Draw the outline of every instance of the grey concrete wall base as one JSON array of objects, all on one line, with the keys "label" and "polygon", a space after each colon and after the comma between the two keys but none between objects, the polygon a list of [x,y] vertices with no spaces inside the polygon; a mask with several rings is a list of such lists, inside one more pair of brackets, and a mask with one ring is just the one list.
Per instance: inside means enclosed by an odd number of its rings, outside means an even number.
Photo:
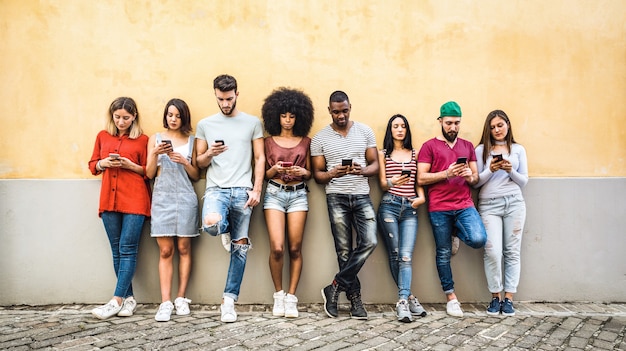
[{"label": "grey concrete wall base", "polygon": [[[75,303],[96,303],[108,301],[113,293],[115,281],[107,238],[97,212],[100,180],[0,180],[0,305]],[[516,299],[527,301],[571,301],[626,302],[626,241],[623,236],[626,225],[626,178],[532,178],[525,190],[528,211],[522,251],[522,276]],[[304,266],[297,294],[302,303],[321,302],[320,289],[331,281],[337,269],[337,265],[322,186],[310,182],[310,210],[303,248]],[[221,300],[229,259],[218,238],[203,235],[193,241],[193,271],[187,295],[195,303],[216,304]],[[271,303],[273,290],[268,265],[269,249],[262,208],[255,209],[251,226],[251,250],[241,290],[240,303]],[[434,245],[426,208],[419,209],[419,230],[413,261],[413,292],[424,302],[444,302],[434,262]],[[486,288],[481,250],[474,250],[462,244],[459,252],[452,260],[456,292],[462,302],[488,301],[490,295]],[[390,275],[384,247],[381,242],[360,273],[364,301],[368,303],[391,303],[397,301],[397,293]],[[145,303],[160,302],[158,271],[158,245],[149,235],[149,225],[145,226],[141,244],[134,286],[137,299]],[[376,205],[381,193],[373,185],[372,197]],[[200,198],[203,192],[204,181],[195,184]],[[289,267],[284,268],[286,287]],[[172,290],[175,295],[176,279]]]}]

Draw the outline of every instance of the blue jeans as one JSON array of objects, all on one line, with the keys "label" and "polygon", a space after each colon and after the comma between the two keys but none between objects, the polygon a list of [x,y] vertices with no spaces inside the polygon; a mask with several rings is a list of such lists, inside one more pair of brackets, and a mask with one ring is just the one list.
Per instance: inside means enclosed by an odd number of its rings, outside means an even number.
[{"label": "blue jeans", "polygon": [[484,247],[487,237],[485,229],[481,219],[477,211],[473,206],[465,209],[450,211],[429,212],[429,214],[436,246],[436,264],[440,281],[445,295],[454,292],[454,285],[450,263],[451,253],[451,238],[456,228],[456,234],[460,240],[469,246],[476,249]]},{"label": "blue jeans", "polygon": [[[339,268],[339,272],[334,277],[339,286],[340,290],[345,291],[349,296],[355,293],[360,293],[360,282],[357,275],[367,259],[374,250],[377,244],[376,230],[376,215],[369,195],[327,194],[327,205]],[[353,227],[356,231],[356,247],[353,248]]]},{"label": "blue jeans", "polygon": [[125,298],[133,295],[132,282],[136,267],[138,248],[144,222],[146,217],[142,215],[119,213],[121,212],[103,212],[101,216],[109,241],[112,253],[114,270],[116,274],[117,280],[114,296]]},{"label": "blue jeans", "polygon": [[[215,224],[208,226],[203,222],[203,230],[213,236],[230,233],[231,241],[230,262],[223,296],[227,296],[232,298],[237,302],[243,276],[245,269],[247,258],[247,254],[252,245],[248,235],[250,220],[252,212],[252,207],[243,208],[248,199],[247,191],[251,188],[242,187],[228,188],[210,187],[205,190],[202,216],[203,220],[207,214],[218,213],[221,219]],[[237,244],[233,242],[247,238],[247,244]]]},{"label": "blue jeans", "polygon": [[[521,264],[521,246],[526,213],[525,203],[522,194],[489,199],[480,199],[479,204],[480,215],[487,232],[487,241],[484,254],[484,267],[489,291],[494,294],[503,291],[516,294],[520,278]],[[502,268],[504,264],[504,284]]]},{"label": "blue jeans", "polygon": [[382,197],[378,212],[378,224],[380,232],[388,252],[389,264],[392,276],[398,288],[398,298],[406,300],[411,294],[412,266],[412,257],[417,235],[418,223],[417,210],[411,207],[411,202],[408,198],[394,195],[387,192]]}]

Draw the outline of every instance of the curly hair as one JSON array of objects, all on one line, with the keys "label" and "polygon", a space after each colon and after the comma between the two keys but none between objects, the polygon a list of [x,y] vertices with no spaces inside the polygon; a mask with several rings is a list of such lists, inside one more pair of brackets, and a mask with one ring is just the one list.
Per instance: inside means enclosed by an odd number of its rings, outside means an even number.
[{"label": "curly hair", "polygon": [[262,116],[266,133],[273,136],[281,134],[280,115],[288,112],[296,116],[293,132],[295,136],[307,136],[311,128],[314,117],[314,108],[311,100],[305,93],[300,90],[283,87],[281,87],[274,90],[264,101],[262,108]]}]

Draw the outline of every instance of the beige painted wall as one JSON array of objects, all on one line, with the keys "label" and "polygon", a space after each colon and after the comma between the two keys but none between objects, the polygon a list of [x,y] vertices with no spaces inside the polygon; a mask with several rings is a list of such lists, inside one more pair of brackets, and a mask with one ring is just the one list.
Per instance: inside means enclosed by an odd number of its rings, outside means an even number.
[{"label": "beige painted wall", "polygon": [[397,112],[409,116],[416,147],[439,131],[435,119],[440,105],[447,100],[458,100],[465,114],[461,136],[477,142],[485,115],[494,108],[504,109],[512,119],[516,137],[528,150],[531,176],[606,177],[626,175],[626,105],[626,2],[622,0],[575,1],[400,1],[288,1],[160,1],[0,0],[0,99],[3,109],[0,132],[0,178],[66,179],[92,177],[87,168],[96,133],[103,128],[106,110],[113,98],[124,95],[137,99],[147,135],[159,131],[163,104],[172,97],[184,98],[191,107],[194,122],[217,111],[211,87],[212,78],[221,73],[231,73],[240,81],[240,109],[258,116],[263,99],[276,86],[300,87],[311,95],[317,111],[313,133],[330,121],[326,110],[328,94],[340,88],[350,95],[353,106],[352,118],[371,125],[381,143],[387,118]]}]

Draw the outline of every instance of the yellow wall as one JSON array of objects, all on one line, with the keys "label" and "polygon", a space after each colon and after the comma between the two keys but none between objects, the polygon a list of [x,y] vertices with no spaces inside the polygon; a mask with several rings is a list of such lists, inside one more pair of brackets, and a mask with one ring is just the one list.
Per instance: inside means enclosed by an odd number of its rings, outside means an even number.
[{"label": "yellow wall", "polygon": [[335,1],[327,0],[305,1],[162,1],[0,0],[0,65],[1,78],[0,178],[92,178],[87,166],[96,133],[103,128],[107,107],[116,96],[131,96],[137,100],[146,134],[160,131],[163,105],[174,96],[188,101],[194,122],[217,111],[212,90],[212,79],[223,72],[236,76],[240,86],[240,110],[259,115],[263,98],[276,86],[303,88],[313,99],[317,112],[313,133],[330,121],[326,108],[328,95],[338,88],[349,93],[353,107],[352,119],[370,124],[381,143],[388,117],[397,112],[409,116],[416,146],[438,133],[437,108],[448,99],[459,101],[464,113],[461,137],[477,142],[486,113],[499,107],[511,116],[516,138],[527,147],[531,177],[626,177],[626,0],[561,1],[434,1]]}]

